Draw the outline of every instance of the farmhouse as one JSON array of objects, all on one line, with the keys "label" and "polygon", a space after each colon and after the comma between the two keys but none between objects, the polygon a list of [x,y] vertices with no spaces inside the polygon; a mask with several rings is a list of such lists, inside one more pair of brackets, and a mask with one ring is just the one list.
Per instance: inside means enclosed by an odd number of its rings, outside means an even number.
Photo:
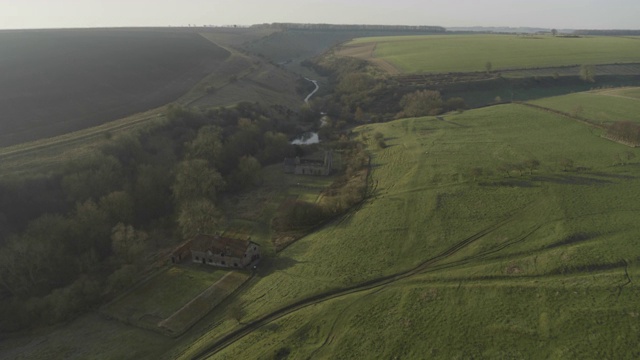
[{"label": "farmhouse", "polygon": [[177,247],[171,254],[171,263],[179,263],[183,260],[190,257],[193,262],[215,266],[233,268],[244,268],[253,262],[260,259],[260,246],[252,241],[200,234]]},{"label": "farmhouse", "polygon": [[244,268],[254,261],[260,259],[260,246],[252,241],[246,240],[227,238],[219,236],[213,236],[201,234],[194,237],[191,241],[191,257],[193,262],[223,267],[236,268]]},{"label": "farmhouse", "polygon": [[283,163],[284,167],[284,172],[299,175],[304,175],[327,176],[331,174],[333,163],[333,153],[330,151],[326,151],[323,159],[307,157],[285,158]]}]

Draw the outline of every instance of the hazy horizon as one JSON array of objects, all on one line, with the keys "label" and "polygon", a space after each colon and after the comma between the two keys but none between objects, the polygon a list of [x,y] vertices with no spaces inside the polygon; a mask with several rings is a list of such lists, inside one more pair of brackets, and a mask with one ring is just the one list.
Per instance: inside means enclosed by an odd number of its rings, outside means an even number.
[{"label": "hazy horizon", "polygon": [[220,26],[257,24],[279,22],[349,24],[412,25],[430,25],[448,27],[526,27],[572,29],[640,29],[637,15],[640,11],[640,2],[629,0],[569,0],[563,1],[541,0],[534,2],[499,0],[457,0],[453,1],[437,0],[420,1],[416,0],[346,0],[342,1],[330,0],[274,0],[269,2],[254,0],[139,0],[134,2],[119,0],[55,0],[9,0],[0,3],[0,29],[33,29],[111,27],[199,26],[210,25]]}]

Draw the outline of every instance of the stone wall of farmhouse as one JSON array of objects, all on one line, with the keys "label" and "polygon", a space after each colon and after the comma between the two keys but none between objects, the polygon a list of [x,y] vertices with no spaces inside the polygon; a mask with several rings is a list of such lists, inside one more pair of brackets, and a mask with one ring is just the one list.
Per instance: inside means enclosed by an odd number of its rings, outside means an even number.
[{"label": "stone wall of farmhouse", "polygon": [[260,248],[258,245],[251,243],[245,254],[245,256],[243,260],[243,266],[248,266],[251,262],[260,258]]},{"label": "stone wall of farmhouse", "polygon": [[220,254],[213,254],[209,252],[205,252],[195,251],[192,250],[192,262],[222,267],[238,268],[242,268],[245,266],[244,259],[239,258],[235,257],[225,256],[220,256]]},{"label": "stone wall of farmhouse", "polygon": [[242,258],[227,256],[222,256],[219,254],[215,254],[208,251],[204,252],[192,250],[191,253],[193,262],[196,263],[205,264],[214,266],[234,268],[244,268],[252,262],[260,258],[260,247],[252,242]]}]

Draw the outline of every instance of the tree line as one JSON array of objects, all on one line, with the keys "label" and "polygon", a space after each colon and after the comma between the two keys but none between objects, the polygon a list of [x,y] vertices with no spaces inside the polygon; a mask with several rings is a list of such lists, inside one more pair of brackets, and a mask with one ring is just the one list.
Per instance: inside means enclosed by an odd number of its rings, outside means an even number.
[{"label": "tree line", "polygon": [[273,23],[269,24],[261,24],[253,25],[254,28],[273,28],[285,30],[328,30],[335,31],[339,30],[344,31],[362,30],[367,31],[375,30],[384,31],[415,31],[433,33],[446,33],[446,28],[439,26],[430,26],[418,25],[414,26],[410,25],[361,25],[339,24],[299,23]]},{"label": "tree line", "polygon": [[450,98],[444,97],[437,89],[408,87],[402,85],[379,69],[365,61],[349,57],[333,56],[325,56],[318,59],[305,61],[303,65],[310,67],[315,71],[329,79],[328,87],[333,90],[327,95],[317,97],[310,102],[310,107],[324,110],[329,117],[344,121],[343,127],[347,127],[351,123],[378,122],[408,116],[418,116],[435,115],[450,111],[466,109],[466,105],[464,99],[458,97]]},{"label": "tree line", "polygon": [[0,179],[0,331],[10,331],[45,323],[54,323],[68,318],[128,287],[150,263],[156,250],[168,246],[198,232],[213,232],[225,218],[217,206],[221,195],[243,192],[260,183],[260,168],[264,165],[281,161],[295,152],[288,139],[296,129],[297,115],[279,108],[243,103],[233,108],[225,108],[199,113],[175,106],[167,111],[167,122],[136,134],[113,135],[108,144],[81,159],[71,160],[54,173],[27,179],[17,177]]}]

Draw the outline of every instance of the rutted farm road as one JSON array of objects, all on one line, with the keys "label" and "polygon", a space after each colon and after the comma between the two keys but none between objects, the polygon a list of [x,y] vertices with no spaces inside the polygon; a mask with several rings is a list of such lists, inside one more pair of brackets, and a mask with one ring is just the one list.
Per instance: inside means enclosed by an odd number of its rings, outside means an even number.
[{"label": "rutted farm road", "polygon": [[[436,264],[450,257],[479,239],[505,225],[511,221],[515,216],[523,211],[528,206],[515,212],[511,216],[488,227],[461,241],[439,254],[423,262],[414,268],[398,273],[371,280],[345,288],[327,292],[309,297],[301,300],[265,315],[258,319],[246,324],[241,328],[234,331],[218,339],[206,348],[198,352],[192,359],[205,359],[221,351],[230,345],[262,327],[287,315],[306,307],[355,293],[362,292],[385,286],[400,281],[429,270],[437,270]],[[525,236],[527,237],[537,229],[537,227],[530,232]],[[512,244],[509,243],[502,248]]]}]

